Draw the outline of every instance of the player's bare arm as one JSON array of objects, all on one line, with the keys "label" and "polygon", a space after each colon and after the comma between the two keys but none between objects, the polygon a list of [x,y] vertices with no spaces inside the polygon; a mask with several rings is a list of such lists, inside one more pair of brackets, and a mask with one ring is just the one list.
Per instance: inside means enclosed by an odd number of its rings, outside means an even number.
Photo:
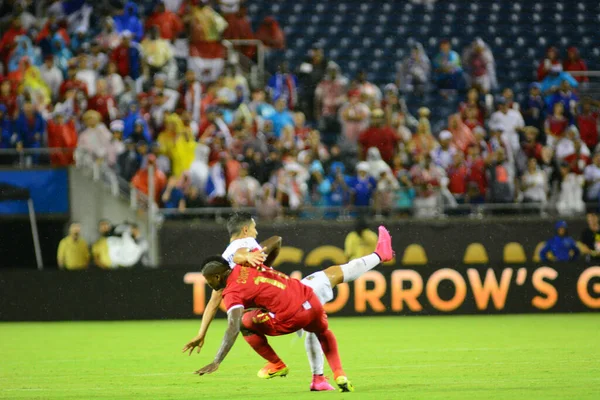
[{"label": "player's bare arm", "polygon": [[262,263],[267,266],[272,267],[273,263],[278,256],[282,245],[282,238],[279,236],[272,236],[264,241],[260,243],[260,244],[267,256],[266,260]]},{"label": "player's bare arm", "polygon": [[236,251],[233,257],[233,263],[240,265],[249,265],[255,267],[262,265],[265,260],[266,260],[267,256],[264,248],[259,249],[259,251],[252,251],[247,248],[241,248]]},{"label": "player's bare arm", "polygon": [[222,290],[213,290],[210,299],[205,308],[205,310],[202,316],[201,326],[197,335],[185,345],[182,351],[184,353],[189,351],[190,356],[196,347],[199,354],[204,343],[204,339],[208,329],[217,312],[217,311],[222,299]]},{"label": "player's bare arm", "polygon": [[208,374],[216,371],[221,363],[225,358],[233,346],[239,333],[243,314],[244,314],[244,308],[240,306],[231,309],[228,313],[228,326],[220,348],[217,353],[213,362],[195,372],[196,374],[201,375]]}]

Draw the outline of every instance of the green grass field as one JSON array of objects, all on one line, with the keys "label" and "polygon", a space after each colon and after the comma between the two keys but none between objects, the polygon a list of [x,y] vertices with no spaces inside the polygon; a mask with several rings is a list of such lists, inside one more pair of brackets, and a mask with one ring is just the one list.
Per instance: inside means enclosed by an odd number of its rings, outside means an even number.
[{"label": "green grass field", "polygon": [[219,344],[225,325],[223,320],[214,323],[202,353],[189,356],[179,353],[180,349],[195,333],[199,325],[197,321],[54,323],[0,323],[0,399],[307,399],[311,398],[374,399],[600,399],[600,315],[573,315],[438,317],[332,318],[330,324],[337,336],[345,369],[356,387],[356,393],[312,393],[308,391],[310,373],[302,342],[293,335],[272,339],[274,347],[291,369],[289,377],[264,381],[255,377],[263,362],[240,337],[219,371],[212,375],[199,377],[191,373],[211,361]]}]

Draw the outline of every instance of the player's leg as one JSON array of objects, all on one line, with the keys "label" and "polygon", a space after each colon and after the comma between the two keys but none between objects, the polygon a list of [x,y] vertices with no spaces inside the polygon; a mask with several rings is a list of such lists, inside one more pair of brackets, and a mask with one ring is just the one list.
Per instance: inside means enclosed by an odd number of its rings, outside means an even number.
[{"label": "player's leg", "polygon": [[379,231],[378,240],[375,252],[371,254],[351,261],[346,264],[328,268],[323,271],[329,279],[332,288],[341,283],[346,282],[350,282],[355,280],[368,271],[374,268],[382,262],[386,262],[390,260],[395,256],[391,244],[391,236],[385,227],[380,226]]},{"label": "player's leg", "polygon": [[276,353],[270,345],[266,337],[267,334],[272,335],[271,318],[269,314],[260,310],[256,310],[245,313],[242,319],[242,323],[241,332],[245,340],[254,350],[258,354],[268,362],[267,365],[260,370],[257,375],[260,378],[268,379],[279,376],[283,377],[289,373],[289,369]]},{"label": "player's leg", "polygon": [[310,387],[310,391],[330,391],[334,389],[328,382],[326,377],[324,375],[324,359],[321,345],[317,337],[314,333],[307,332],[305,342],[305,347],[307,355],[313,376]]}]

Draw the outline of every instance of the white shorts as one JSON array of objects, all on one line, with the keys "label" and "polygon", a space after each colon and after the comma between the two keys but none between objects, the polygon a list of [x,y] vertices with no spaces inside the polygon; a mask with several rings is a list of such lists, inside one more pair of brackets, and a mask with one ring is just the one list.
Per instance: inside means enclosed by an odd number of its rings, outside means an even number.
[{"label": "white shorts", "polygon": [[318,298],[323,305],[332,300],[334,298],[330,280],[323,271],[319,271],[308,276],[302,279],[301,282],[307,286],[311,287]]}]

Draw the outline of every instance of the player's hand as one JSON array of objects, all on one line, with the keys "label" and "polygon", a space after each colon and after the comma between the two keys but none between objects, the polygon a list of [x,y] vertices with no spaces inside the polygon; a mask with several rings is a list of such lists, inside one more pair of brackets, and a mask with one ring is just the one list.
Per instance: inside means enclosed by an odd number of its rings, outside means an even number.
[{"label": "player's hand", "polygon": [[209,364],[206,366],[195,372],[196,375],[197,373],[200,377],[201,376],[205,374],[209,374],[215,372],[219,368],[219,364],[214,362],[210,364]]},{"label": "player's hand", "polygon": [[246,256],[246,262],[252,266],[255,267],[262,265],[263,263],[267,258],[266,251],[266,246],[258,251],[253,252],[249,252]]},{"label": "player's hand", "polygon": [[202,346],[203,348],[204,342],[204,336],[202,336],[198,335],[186,344],[182,350],[183,354],[184,353],[188,351],[190,356],[195,348],[197,347],[197,353],[200,353]]}]

